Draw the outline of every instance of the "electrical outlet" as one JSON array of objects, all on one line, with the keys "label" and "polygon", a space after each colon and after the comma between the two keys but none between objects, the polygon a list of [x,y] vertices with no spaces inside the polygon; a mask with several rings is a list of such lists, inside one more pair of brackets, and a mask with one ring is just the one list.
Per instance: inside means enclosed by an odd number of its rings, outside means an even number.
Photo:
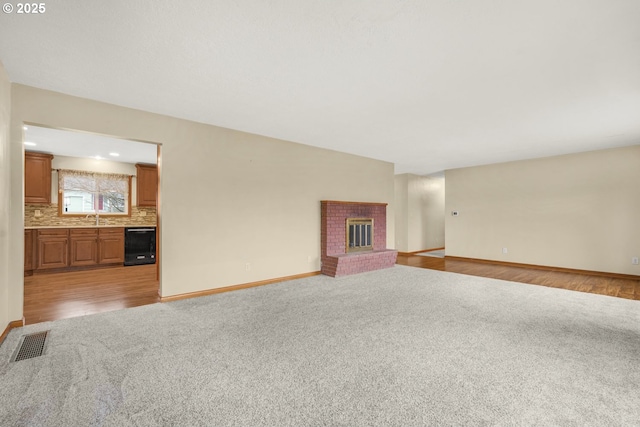
[{"label": "electrical outlet", "polygon": [[34,216],[37,217],[41,217],[42,215],[42,214],[41,210],[37,209],[36,211],[35,209]]},{"label": "electrical outlet", "polygon": [[504,247],[502,249],[502,253],[505,254],[509,253],[508,252],[508,248]]},{"label": "electrical outlet", "polygon": [[245,271],[250,271],[251,269],[251,264],[247,262],[246,264],[245,262]]},{"label": "electrical outlet", "polygon": [[451,212],[452,216],[459,216],[459,211],[453,211]]},{"label": "electrical outlet", "polygon": [[639,265],[639,258],[637,257],[632,257],[632,265]]},{"label": "electrical outlet", "polygon": [[312,257],[309,255],[307,259],[307,262],[310,263],[312,262]]},{"label": "electrical outlet", "polygon": [[143,210],[141,211],[139,211],[139,216],[144,217],[147,215],[147,212]]}]

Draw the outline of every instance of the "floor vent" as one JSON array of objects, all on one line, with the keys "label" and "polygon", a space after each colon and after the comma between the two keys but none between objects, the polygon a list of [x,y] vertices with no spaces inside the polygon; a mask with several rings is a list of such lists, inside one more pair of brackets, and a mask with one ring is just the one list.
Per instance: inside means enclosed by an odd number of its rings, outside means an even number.
[{"label": "floor vent", "polygon": [[17,348],[11,361],[15,362],[27,359],[38,357],[44,354],[48,333],[51,331],[44,331],[23,336]]}]

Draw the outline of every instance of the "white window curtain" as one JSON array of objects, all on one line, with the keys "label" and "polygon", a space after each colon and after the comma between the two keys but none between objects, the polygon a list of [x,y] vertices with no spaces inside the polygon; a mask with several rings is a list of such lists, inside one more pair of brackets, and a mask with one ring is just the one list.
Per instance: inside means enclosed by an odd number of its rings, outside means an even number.
[{"label": "white window curtain", "polygon": [[63,195],[71,193],[87,193],[94,196],[95,203],[94,207],[95,211],[101,211],[103,208],[102,204],[104,200],[117,200],[118,202],[112,204],[117,211],[125,213],[128,207],[124,204],[128,200],[129,188],[129,175],[122,174],[104,173],[61,169],[58,170],[59,190]]}]

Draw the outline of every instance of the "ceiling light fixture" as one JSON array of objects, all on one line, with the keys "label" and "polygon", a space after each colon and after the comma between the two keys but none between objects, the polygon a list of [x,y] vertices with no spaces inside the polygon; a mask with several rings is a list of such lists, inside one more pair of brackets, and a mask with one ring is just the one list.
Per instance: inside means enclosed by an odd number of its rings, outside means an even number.
[{"label": "ceiling light fixture", "polygon": [[101,160],[104,158],[99,155],[96,155],[95,158],[97,160]]},{"label": "ceiling light fixture", "polygon": [[23,126],[23,130],[26,130],[24,131],[28,130],[28,127],[27,126]]},{"label": "ceiling light fixture", "polygon": [[37,144],[33,142],[26,142],[25,140],[24,145],[27,146],[36,146]]},{"label": "ceiling light fixture", "polygon": [[120,156],[119,155],[119,153],[112,152],[108,154],[111,156],[116,157]]}]

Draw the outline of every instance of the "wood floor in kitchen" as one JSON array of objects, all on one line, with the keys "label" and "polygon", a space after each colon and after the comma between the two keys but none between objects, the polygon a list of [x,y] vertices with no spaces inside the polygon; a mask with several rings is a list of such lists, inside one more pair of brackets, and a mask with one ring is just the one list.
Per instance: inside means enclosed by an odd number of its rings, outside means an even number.
[{"label": "wood floor in kitchen", "polygon": [[118,267],[92,270],[45,274],[41,274],[25,277],[24,314],[26,324],[31,324],[109,311],[159,302],[157,273],[157,265],[138,265],[140,266]]}]

